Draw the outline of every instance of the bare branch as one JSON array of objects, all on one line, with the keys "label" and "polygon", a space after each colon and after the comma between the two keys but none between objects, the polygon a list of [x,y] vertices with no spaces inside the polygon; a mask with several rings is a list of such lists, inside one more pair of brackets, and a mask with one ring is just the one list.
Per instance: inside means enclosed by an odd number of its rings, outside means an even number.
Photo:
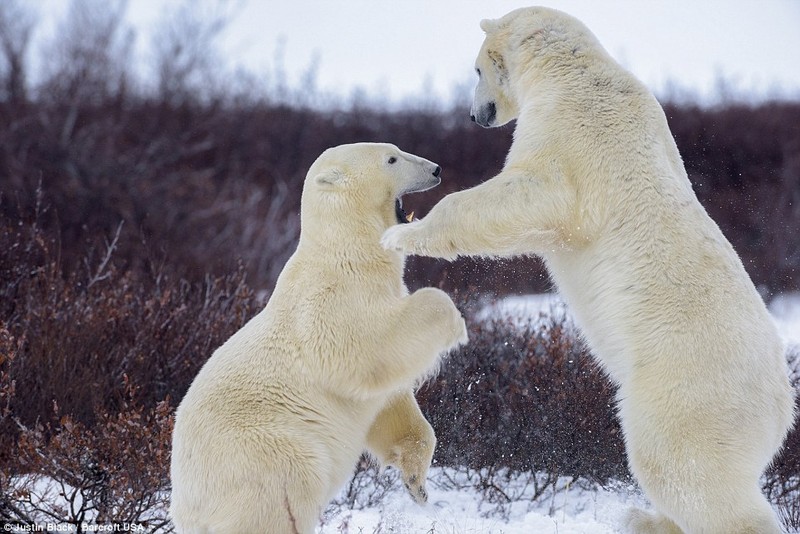
[{"label": "bare branch", "polygon": [[104,256],[93,275],[88,282],[87,287],[91,287],[96,283],[108,278],[111,273],[107,269],[109,263],[112,255],[117,246],[124,222],[123,220],[118,225],[114,236],[110,243],[106,240],[106,251]]},{"label": "bare branch", "polygon": [[25,57],[31,40],[31,36],[36,23],[35,17],[17,0],[4,0],[0,5],[0,51],[2,55],[1,60],[5,60],[5,65],[0,64],[0,76],[2,84],[0,88],[0,99],[4,98],[13,103],[18,103],[26,100],[26,72]]}]

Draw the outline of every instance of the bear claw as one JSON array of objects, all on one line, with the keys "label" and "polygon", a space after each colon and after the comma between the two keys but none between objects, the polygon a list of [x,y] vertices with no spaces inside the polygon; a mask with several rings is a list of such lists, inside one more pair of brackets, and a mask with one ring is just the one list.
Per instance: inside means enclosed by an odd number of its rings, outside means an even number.
[{"label": "bear claw", "polygon": [[424,485],[417,483],[419,479],[416,475],[411,475],[403,484],[416,504],[422,504],[426,503],[428,499],[428,495]]}]

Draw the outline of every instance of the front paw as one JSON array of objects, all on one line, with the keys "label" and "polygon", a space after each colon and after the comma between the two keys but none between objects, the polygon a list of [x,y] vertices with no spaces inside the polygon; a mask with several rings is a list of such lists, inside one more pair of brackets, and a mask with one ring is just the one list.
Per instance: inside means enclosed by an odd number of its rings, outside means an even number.
[{"label": "front paw", "polygon": [[429,226],[425,226],[425,220],[396,225],[386,230],[381,239],[381,245],[388,250],[393,250],[408,255],[416,255],[442,258],[453,261],[458,255],[453,244],[437,236],[431,235],[428,230]]},{"label": "front paw", "polygon": [[387,250],[391,250],[406,254],[414,253],[414,249],[412,235],[414,234],[415,226],[419,225],[419,221],[415,221],[407,224],[399,224],[391,227],[384,232],[380,242],[383,248]]},{"label": "front paw", "polygon": [[415,299],[412,309],[419,310],[426,314],[430,325],[438,327],[441,334],[441,338],[444,343],[443,350],[449,350],[468,343],[468,335],[465,321],[461,313],[452,300],[444,291],[436,288],[426,287],[418,290],[410,297]]}]

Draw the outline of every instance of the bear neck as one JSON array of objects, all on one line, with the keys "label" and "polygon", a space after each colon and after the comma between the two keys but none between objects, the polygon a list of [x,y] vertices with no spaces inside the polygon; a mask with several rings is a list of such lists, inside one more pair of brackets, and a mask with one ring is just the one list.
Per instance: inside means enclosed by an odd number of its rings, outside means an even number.
[{"label": "bear neck", "polygon": [[[515,81],[511,87],[517,102],[529,102],[534,98],[531,93],[537,94],[544,90],[550,93],[566,92],[567,94],[575,90],[574,84],[582,85],[588,73],[605,72],[609,69],[615,70],[618,66],[616,62],[599,43],[593,35],[589,34],[566,41],[549,42],[546,47],[529,49],[518,61],[509,61],[509,68],[513,71],[509,77]],[[556,86],[560,90],[553,90]]]},{"label": "bear neck", "polygon": [[300,255],[325,261],[330,260],[340,264],[344,263],[354,265],[379,263],[402,269],[404,262],[404,256],[397,252],[384,249],[379,242],[383,233],[389,226],[386,222],[377,217],[372,220],[368,219],[357,220],[328,218],[325,222],[319,221],[302,220],[300,236],[297,251]]}]

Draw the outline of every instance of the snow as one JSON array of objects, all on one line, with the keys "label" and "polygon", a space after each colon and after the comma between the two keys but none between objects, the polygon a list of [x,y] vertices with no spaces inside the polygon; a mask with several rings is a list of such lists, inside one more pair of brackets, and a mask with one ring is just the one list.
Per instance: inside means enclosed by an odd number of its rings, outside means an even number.
[{"label": "snow", "polygon": [[566,305],[559,295],[555,293],[538,294],[517,296],[510,296],[486,305],[475,314],[475,318],[480,321],[489,321],[493,319],[509,320],[515,325],[521,328],[529,325],[534,326],[539,322],[553,316],[560,316],[567,313]]},{"label": "snow", "polygon": [[800,347],[800,292],[792,292],[779,295],[772,299],[769,304],[768,308],[778,328],[780,334],[790,348],[796,347]]},{"label": "snow", "polygon": [[[530,324],[534,325],[549,316],[567,314],[569,309],[557,293],[547,293],[545,294],[521,295],[509,296],[487,305],[478,311],[475,316],[478,320],[487,321],[496,318],[510,319],[513,324],[521,327]],[[768,309],[773,318],[781,336],[790,348],[796,347],[800,348],[800,292],[790,292],[775,296],[768,304]]]},{"label": "snow", "polygon": [[341,507],[327,513],[322,526],[317,529],[317,534],[340,534],[344,533],[365,534],[389,533],[528,534],[532,532],[544,534],[616,534],[627,509],[632,505],[647,506],[636,487],[626,486],[588,490],[560,483],[561,491],[548,493],[535,501],[525,500],[508,504],[504,512],[498,512],[495,506],[488,504],[477,490],[466,485],[460,489],[451,489],[436,480],[451,480],[462,475],[446,468],[432,468],[429,474],[429,502],[422,507],[414,503],[399,482],[395,482],[379,502],[363,509],[352,510]]}]

